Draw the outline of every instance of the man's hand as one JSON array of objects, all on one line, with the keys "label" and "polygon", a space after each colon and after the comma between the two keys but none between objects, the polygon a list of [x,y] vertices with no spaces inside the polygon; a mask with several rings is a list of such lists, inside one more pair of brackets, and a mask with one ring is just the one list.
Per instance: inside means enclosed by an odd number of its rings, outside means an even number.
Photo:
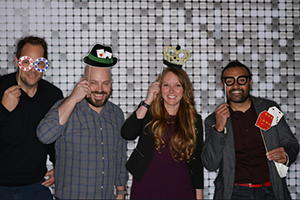
[{"label": "man's hand", "polygon": [[229,105],[226,103],[224,103],[222,104],[216,108],[215,113],[216,120],[215,129],[219,132],[223,132],[225,127],[226,127],[227,119],[230,115],[230,113],[228,107]]},{"label": "man's hand", "polygon": [[49,178],[45,181],[41,184],[45,186],[48,187],[55,183],[55,180],[53,175],[54,171],[54,169],[53,169],[49,171],[45,174],[45,176],[49,176]]},{"label": "man's hand", "polygon": [[266,154],[267,158],[271,161],[273,160],[279,163],[285,164],[287,161],[287,155],[283,147],[277,147],[279,148],[274,148],[276,149],[271,150],[267,153]]},{"label": "man's hand", "polygon": [[68,120],[76,105],[78,103],[84,99],[86,97],[90,97],[91,93],[90,84],[88,81],[83,78],[80,79],[82,80],[78,83],[76,85],[71,95],[67,98],[65,100],[58,108],[59,114],[59,121],[60,125],[64,125]]},{"label": "man's hand", "polygon": [[[124,194],[120,194],[116,196],[116,199],[125,199],[125,195]],[[121,191],[125,191],[126,189],[126,187],[124,186],[121,186],[117,187],[117,190]]]},{"label": "man's hand", "polygon": [[117,194],[116,199],[120,199],[124,200],[125,199],[125,195],[118,195]]},{"label": "man's hand", "polygon": [[20,88],[21,90],[21,86],[17,85],[14,85],[5,90],[5,91],[2,98],[1,102],[6,109],[11,112],[15,109],[18,104],[20,99],[21,93]]},{"label": "man's hand", "polygon": [[86,97],[90,97],[91,91],[90,87],[90,83],[86,80],[82,78],[81,77],[81,81],[78,83],[77,84],[74,89],[72,93],[69,98],[73,100],[76,103],[80,102],[82,99]]}]

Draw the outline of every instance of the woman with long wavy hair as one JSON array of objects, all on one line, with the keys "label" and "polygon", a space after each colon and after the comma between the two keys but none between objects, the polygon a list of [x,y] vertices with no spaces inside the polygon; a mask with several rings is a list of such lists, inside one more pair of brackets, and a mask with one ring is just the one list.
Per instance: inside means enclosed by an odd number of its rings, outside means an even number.
[{"label": "woman with long wavy hair", "polygon": [[123,126],[121,131],[122,137],[128,140],[134,140],[139,137],[138,143],[126,165],[127,170],[133,175],[133,182],[131,190],[131,199],[203,199],[203,166],[200,159],[203,143],[203,129],[201,116],[196,112],[192,85],[187,74],[184,70],[171,67],[166,67],[156,81],[149,87],[146,100],[141,102],[138,108],[126,121]]}]

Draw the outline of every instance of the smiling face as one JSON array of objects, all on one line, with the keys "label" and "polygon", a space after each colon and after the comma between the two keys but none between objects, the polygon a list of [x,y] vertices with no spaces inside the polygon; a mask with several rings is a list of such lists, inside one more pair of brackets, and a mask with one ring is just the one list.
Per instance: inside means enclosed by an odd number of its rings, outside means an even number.
[{"label": "smiling face", "polygon": [[162,97],[164,100],[164,105],[166,109],[170,115],[175,115],[179,107],[181,99],[182,99],[184,90],[183,89],[182,85],[179,81],[177,77],[172,72],[168,72],[164,77],[161,84],[161,93]]},{"label": "smiling face", "polygon": [[91,95],[88,99],[87,97],[86,99],[91,106],[96,110],[100,111],[103,106],[104,106],[108,99],[111,95],[112,91],[112,84],[113,80],[111,78],[110,70],[109,68],[89,67],[88,66],[89,70],[86,70],[85,77],[86,80],[89,80],[91,91]]},{"label": "smiling face", "polygon": [[[234,84],[232,84],[232,82],[229,83],[233,85],[230,85],[231,86],[226,85],[226,95],[228,100],[233,103],[242,103],[246,101],[250,96],[250,92],[252,84],[252,80],[248,80],[251,79],[248,77],[246,81],[246,84],[242,85],[239,85],[243,83],[245,83],[240,81],[240,84],[238,83],[237,79],[234,80]],[[249,76],[249,74],[247,70],[245,68],[241,67],[231,67],[224,71],[223,78],[229,77],[234,77]],[[224,79],[223,79],[222,85],[224,88]]]},{"label": "smiling face", "polygon": [[[17,78],[18,77],[20,72],[20,85],[26,87],[26,88],[30,88],[37,87],[37,85],[38,81],[42,78],[43,74],[44,73],[38,72],[36,71],[34,67],[33,67],[28,71],[26,71],[18,70]],[[36,59],[44,56],[44,50],[42,46],[43,45],[33,45],[29,43],[26,43],[23,48],[22,50],[21,57],[23,56],[27,56],[31,57],[34,62]],[[17,67],[18,67],[17,63],[18,59],[19,58],[15,57],[15,62]]]}]

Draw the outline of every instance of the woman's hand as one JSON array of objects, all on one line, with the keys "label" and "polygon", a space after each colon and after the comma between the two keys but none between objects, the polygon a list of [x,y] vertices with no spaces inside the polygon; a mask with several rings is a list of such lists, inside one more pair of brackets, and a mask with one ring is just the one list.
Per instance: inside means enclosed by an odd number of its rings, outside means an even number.
[{"label": "woman's hand", "polygon": [[159,82],[155,82],[148,88],[148,92],[147,97],[145,101],[145,103],[148,103],[146,104],[151,105],[151,103],[155,100],[157,96],[160,91],[160,87]]}]

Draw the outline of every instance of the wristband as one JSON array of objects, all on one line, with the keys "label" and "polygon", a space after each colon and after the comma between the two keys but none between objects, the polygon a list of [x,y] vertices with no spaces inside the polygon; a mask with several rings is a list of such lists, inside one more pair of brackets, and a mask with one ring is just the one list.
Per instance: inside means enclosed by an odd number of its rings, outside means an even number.
[{"label": "wristband", "polygon": [[117,190],[116,193],[116,195],[127,195],[127,191],[125,190]]},{"label": "wristband", "polygon": [[143,101],[141,102],[140,103],[138,107],[139,108],[142,106],[146,107],[148,110],[150,107],[150,105],[149,105]]}]

